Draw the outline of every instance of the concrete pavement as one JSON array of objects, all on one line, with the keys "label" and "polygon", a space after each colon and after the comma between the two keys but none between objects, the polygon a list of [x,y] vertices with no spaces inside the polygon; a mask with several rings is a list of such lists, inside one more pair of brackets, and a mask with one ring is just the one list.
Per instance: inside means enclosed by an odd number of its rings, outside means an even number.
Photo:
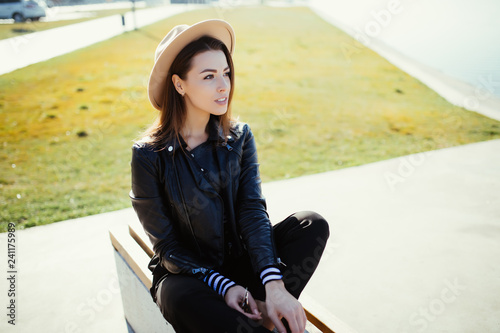
[{"label": "concrete pavement", "polygon": [[312,209],[324,214],[330,222],[333,235],[322,263],[306,292],[336,316],[360,332],[410,333],[415,332],[498,332],[500,327],[500,268],[496,263],[500,253],[500,140],[496,140],[408,156],[338,171],[267,184],[266,191],[271,212],[277,221],[291,210]]},{"label": "concrete pavement", "polygon": [[[359,332],[498,332],[500,301],[500,268],[497,264],[500,253],[500,139],[397,158],[352,168],[263,184],[272,221],[276,222],[297,210],[314,210],[322,214],[330,223],[332,235],[321,263],[306,292],[336,316]],[[41,330],[48,332],[127,332],[122,310],[112,249],[108,234],[109,227],[131,222],[136,219],[132,208],[118,211],[16,231],[18,272],[16,305],[17,315],[15,328],[7,324],[6,316],[0,323],[1,332],[31,332]],[[2,304],[7,304],[7,280],[2,277],[0,286]],[[6,244],[7,234],[0,234],[0,244]]]},{"label": "concrete pavement", "polygon": [[[321,0],[311,0],[309,6],[315,13],[326,21],[350,35],[354,39],[346,40],[340,46],[347,62],[363,48],[368,47],[405,72],[419,80],[452,104],[477,112],[493,119],[500,120],[500,86],[496,77],[500,69],[498,60],[493,64],[490,59],[497,59],[496,54],[500,54],[500,49],[497,45],[489,46],[494,38],[498,21],[492,13],[500,10],[500,3],[489,0],[482,0],[478,2],[459,4],[451,0],[437,2],[430,0],[423,0],[416,2],[402,1],[390,2],[383,0],[359,0],[348,2]],[[470,18],[470,11],[475,11],[474,23],[467,25],[462,24]],[[381,14],[388,21],[381,21]]]}]

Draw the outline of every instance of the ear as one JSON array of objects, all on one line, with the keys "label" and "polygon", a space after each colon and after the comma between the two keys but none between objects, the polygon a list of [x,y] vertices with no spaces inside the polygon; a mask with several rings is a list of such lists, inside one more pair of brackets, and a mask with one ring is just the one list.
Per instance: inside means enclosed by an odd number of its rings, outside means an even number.
[{"label": "ear", "polygon": [[172,81],[175,88],[180,95],[184,96],[185,92],[183,88],[183,84],[182,80],[177,74],[173,74],[172,77]]}]

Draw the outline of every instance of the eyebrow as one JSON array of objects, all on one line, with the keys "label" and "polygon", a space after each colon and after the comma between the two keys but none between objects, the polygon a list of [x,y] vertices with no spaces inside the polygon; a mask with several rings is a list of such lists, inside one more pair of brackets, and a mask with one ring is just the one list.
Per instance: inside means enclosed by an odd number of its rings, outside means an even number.
[{"label": "eyebrow", "polygon": [[[215,69],[204,69],[204,70],[200,72],[200,74],[204,73],[209,72],[217,73],[217,70]],[[222,71],[224,71],[229,70],[229,66],[227,67]]]}]

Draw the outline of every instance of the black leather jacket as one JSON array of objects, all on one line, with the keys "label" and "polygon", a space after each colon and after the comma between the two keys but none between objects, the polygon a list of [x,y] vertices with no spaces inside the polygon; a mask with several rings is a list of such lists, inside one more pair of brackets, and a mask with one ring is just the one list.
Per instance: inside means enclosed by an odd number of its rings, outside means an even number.
[{"label": "black leather jacket", "polygon": [[261,183],[255,141],[248,124],[234,123],[226,142],[219,131],[215,130],[217,137],[216,154],[225,191],[225,198],[222,198],[185,152],[176,140],[167,143],[164,149],[155,151],[150,145],[142,143],[133,144],[132,166],[132,190],[130,194],[133,206],[141,222],[153,245],[155,254],[149,266],[154,275],[152,293],[154,298],[155,285],[161,277],[168,273],[194,275],[202,279],[210,269],[217,269],[224,262],[224,211],[226,215],[226,223],[232,239],[232,249],[237,255],[247,251],[251,258],[253,269],[257,273],[267,266],[279,264],[273,242],[272,229],[266,210],[266,204],[261,192]]}]

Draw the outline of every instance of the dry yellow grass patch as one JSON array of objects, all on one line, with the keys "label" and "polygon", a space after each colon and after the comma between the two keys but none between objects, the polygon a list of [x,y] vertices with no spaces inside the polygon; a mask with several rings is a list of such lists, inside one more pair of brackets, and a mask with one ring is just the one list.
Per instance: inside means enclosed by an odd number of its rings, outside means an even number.
[{"label": "dry yellow grass patch", "polygon": [[157,44],[174,25],[185,23],[191,24],[206,18],[224,18],[233,25],[237,33],[235,60],[236,68],[236,88],[232,113],[251,125],[257,139],[263,179],[267,181],[343,168],[408,154],[500,137],[499,122],[451,105],[418,81],[398,69],[367,48],[347,61],[339,46],[350,38],[304,8],[279,9],[262,7],[233,9],[222,12],[211,9],[181,14],[135,32],[128,33],[70,54],[28,67],[0,77],[0,161],[0,198],[2,223],[13,221],[21,228],[129,207],[128,191],[130,187],[129,164],[132,141],[153,120],[155,113],[146,98],[146,85]]}]

